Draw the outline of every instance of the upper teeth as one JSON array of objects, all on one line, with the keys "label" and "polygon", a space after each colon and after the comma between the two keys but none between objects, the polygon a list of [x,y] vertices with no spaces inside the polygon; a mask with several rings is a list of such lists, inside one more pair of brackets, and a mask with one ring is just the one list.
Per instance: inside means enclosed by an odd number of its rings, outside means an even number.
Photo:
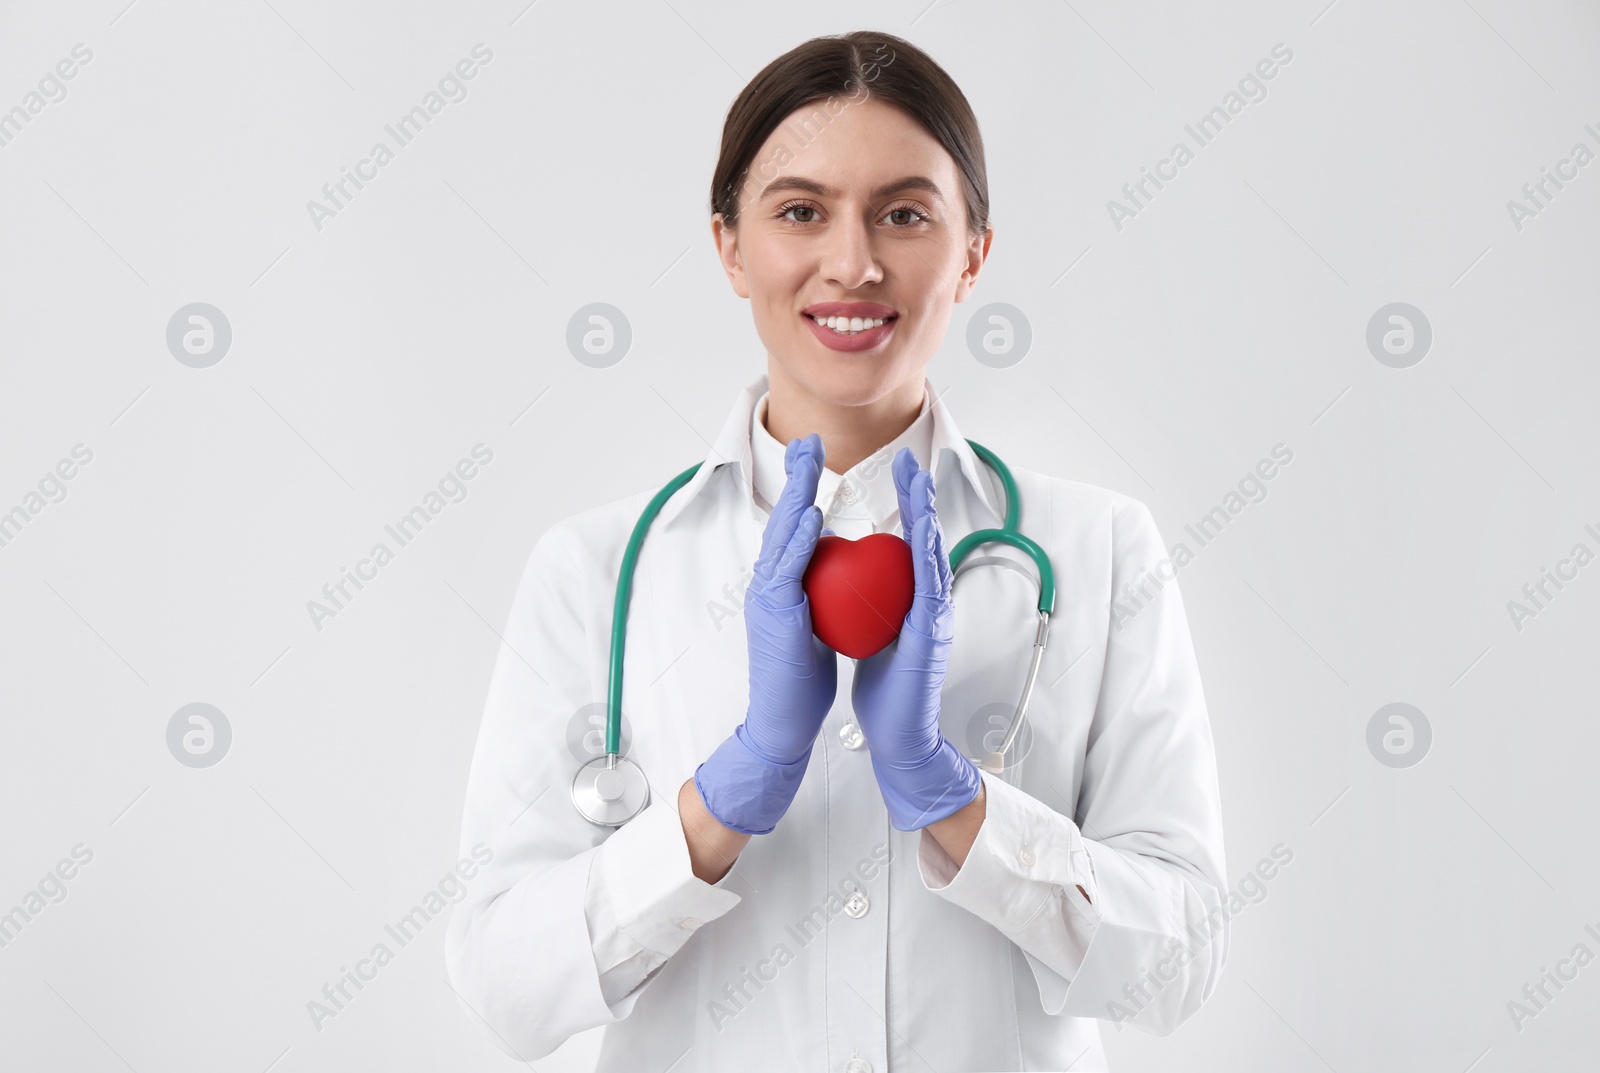
[{"label": "upper teeth", "polygon": [[813,316],[814,321],[836,331],[861,331],[877,327],[887,322],[888,318],[872,318],[836,316],[820,317]]}]

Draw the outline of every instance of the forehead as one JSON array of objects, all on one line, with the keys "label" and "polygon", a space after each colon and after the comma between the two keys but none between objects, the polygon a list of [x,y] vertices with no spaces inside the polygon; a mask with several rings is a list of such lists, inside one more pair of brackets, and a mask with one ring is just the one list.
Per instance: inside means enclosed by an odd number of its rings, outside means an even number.
[{"label": "forehead", "polygon": [[921,124],[897,106],[872,98],[856,99],[842,96],[810,103],[794,111],[778,125],[752,159],[743,193],[745,200],[759,199],[774,180],[796,176],[833,189],[839,196],[863,196],[911,175],[925,177],[948,197],[955,186],[956,166],[947,151]]}]

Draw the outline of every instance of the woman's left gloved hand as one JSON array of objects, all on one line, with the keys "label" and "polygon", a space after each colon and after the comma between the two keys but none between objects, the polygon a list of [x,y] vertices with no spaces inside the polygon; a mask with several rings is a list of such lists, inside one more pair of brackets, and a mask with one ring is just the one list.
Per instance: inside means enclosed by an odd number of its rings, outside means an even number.
[{"label": "woman's left gloved hand", "polygon": [[893,826],[902,831],[917,830],[964,808],[982,789],[979,768],[942,736],[939,725],[941,695],[953,633],[952,572],[934,506],[933,475],[921,468],[910,448],[901,448],[892,463],[905,538],[912,551],[915,582],[914,602],[894,643],[856,665],[851,698]]}]

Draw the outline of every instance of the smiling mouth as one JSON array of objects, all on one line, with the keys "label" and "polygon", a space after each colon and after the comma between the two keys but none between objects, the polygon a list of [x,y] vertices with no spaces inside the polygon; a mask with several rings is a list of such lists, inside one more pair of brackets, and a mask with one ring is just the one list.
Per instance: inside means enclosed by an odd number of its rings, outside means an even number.
[{"label": "smiling mouth", "polygon": [[817,317],[807,314],[803,314],[816,324],[831,331],[835,334],[846,337],[858,335],[894,321],[898,317],[868,318],[835,316]]}]

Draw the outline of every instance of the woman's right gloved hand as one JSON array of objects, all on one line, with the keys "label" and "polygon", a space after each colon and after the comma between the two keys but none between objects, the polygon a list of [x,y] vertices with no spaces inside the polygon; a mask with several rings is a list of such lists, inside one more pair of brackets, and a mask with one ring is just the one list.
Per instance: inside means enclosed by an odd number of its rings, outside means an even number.
[{"label": "woman's right gloved hand", "polygon": [[822,722],[833,705],[837,682],[836,653],[814,636],[809,604],[801,582],[822,531],[820,510],[814,505],[825,451],[819,436],[814,433],[789,443],[785,456],[786,484],[768,520],[752,580],[745,593],[744,607],[749,655],[750,700],[745,719],[695,772],[695,785],[708,811],[726,827],[747,834],[770,834],[796,795]]}]

